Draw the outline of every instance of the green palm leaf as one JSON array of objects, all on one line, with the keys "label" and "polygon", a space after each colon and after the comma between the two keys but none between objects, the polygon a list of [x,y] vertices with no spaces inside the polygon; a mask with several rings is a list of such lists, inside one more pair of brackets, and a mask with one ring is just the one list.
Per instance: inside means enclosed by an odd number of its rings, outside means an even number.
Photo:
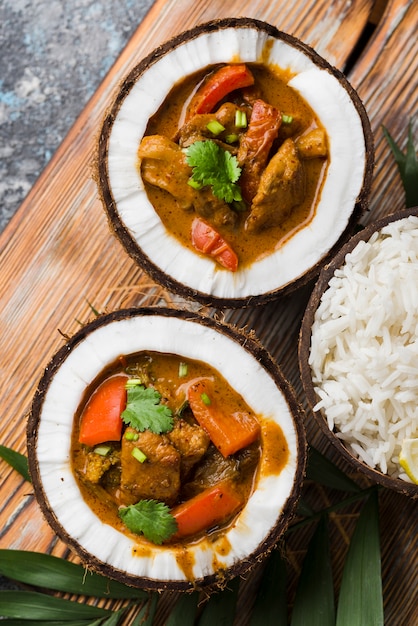
[{"label": "green palm leaf", "polygon": [[134,589],[95,573],[90,572],[82,566],[51,555],[21,550],[0,549],[0,574],[17,581],[39,587],[76,594],[80,594],[88,596],[125,599],[125,598],[146,599],[148,595],[143,591]]},{"label": "green palm leaf", "polygon": [[332,573],[327,517],[323,515],[311,540],[304,560],[298,584],[292,613],[291,626],[335,626],[335,610],[333,580]]},{"label": "green palm leaf", "polygon": [[379,533],[379,515],[377,490],[375,490],[364,505],[356,525],[351,541],[344,568],[338,604],[336,626],[384,626],[381,570],[380,542]]}]

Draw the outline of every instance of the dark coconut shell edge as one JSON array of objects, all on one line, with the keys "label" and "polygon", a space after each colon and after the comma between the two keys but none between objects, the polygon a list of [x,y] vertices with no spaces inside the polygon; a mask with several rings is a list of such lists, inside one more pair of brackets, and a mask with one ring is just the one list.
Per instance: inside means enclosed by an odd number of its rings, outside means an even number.
[{"label": "dark coconut shell edge", "polygon": [[[258,341],[244,332],[200,314],[172,308],[150,307],[140,309],[136,308],[121,310],[100,316],[82,328],[54,355],[45,369],[34,396],[27,426],[27,445],[29,468],[36,498],[46,520],[57,536],[77,554],[85,566],[110,578],[130,586],[151,591],[191,591],[204,588],[207,593],[224,588],[228,581],[234,577],[246,574],[273,549],[287,528],[295,513],[305,472],[307,445],[304,427],[304,413],[289,382],[285,379],[280,369],[268,353]],[[276,524],[255,551],[226,570],[222,570],[213,575],[191,581],[181,581],[159,580],[135,576],[107,564],[88,552],[72,537],[64,529],[48,502],[48,496],[41,483],[36,450],[37,446],[39,422],[46,393],[55,374],[72,350],[89,334],[96,329],[118,320],[139,316],[155,315],[179,318],[211,328],[237,342],[246,350],[250,352],[275,381],[283,393],[292,415],[298,442],[298,458],[294,484]]]},{"label": "dark coconut shell edge", "polygon": [[[134,67],[120,86],[113,104],[104,119],[98,141],[98,153],[95,176],[103,206],[106,212],[110,229],[134,261],[157,283],[163,285],[169,292],[176,293],[185,299],[199,302],[204,305],[222,308],[239,308],[265,304],[281,296],[291,293],[311,280],[318,274],[321,268],[353,233],[355,224],[367,208],[371,187],[374,164],[374,140],[366,110],[357,93],[342,72],[330,64],[311,47],[292,36],[263,21],[245,18],[228,18],[215,20],[199,25],[172,38],[157,48]],[[244,28],[254,28],[264,31],[273,38],[280,39],[304,53],[319,67],[331,73],[344,87],[352,101],[360,117],[365,140],[366,158],[363,184],[344,232],[330,250],[313,266],[292,282],[264,294],[239,298],[222,298],[198,291],[177,281],[162,271],[142,250],[123,223],[118,212],[109,184],[107,163],[108,143],[113,123],[124,100],[142,73],[163,56],[186,41],[197,37],[201,34],[231,27]]]}]

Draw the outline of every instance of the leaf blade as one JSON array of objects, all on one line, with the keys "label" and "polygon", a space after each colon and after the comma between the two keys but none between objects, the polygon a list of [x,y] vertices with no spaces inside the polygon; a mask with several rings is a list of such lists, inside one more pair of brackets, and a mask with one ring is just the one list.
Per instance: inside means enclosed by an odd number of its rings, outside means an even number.
[{"label": "leaf blade", "polygon": [[194,626],[197,610],[199,596],[199,592],[193,592],[190,594],[182,594],[170,613],[165,626]]},{"label": "leaf blade", "polygon": [[351,540],[344,568],[338,603],[336,626],[384,626],[381,568],[378,498],[376,489],[369,497],[362,509]]},{"label": "leaf blade", "polygon": [[239,587],[239,579],[235,578],[230,583],[227,589],[224,590],[211,596],[208,602],[205,606],[198,622],[198,626],[228,626],[232,626],[234,621],[235,612]]},{"label": "leaf blade", "polygon": [[280,552],[279,548],[275,548],[268,558],[267,563],[260,584],[254,604],[250,621],[250,626],[287,626],[286,576],[287,576],[285,561]]},{"label": "leaf blade", "polygon": [[312,446],[310,446],[308,452],[306,476],[308,479],[333,489],[349,492],[360,492],[361,488],[350,478],[335,465],[331,461]]},{"label": "leaf blade", "polygon": [[19,582],[47,589],[103,598],[125,599],[132,598],[145,600],[147,595],[144,591],[134,589],[95,573],[88,571],[82,566],[51,555],[23,550],[0,549],[0,574]]},{"label": "leaf blade", "polygon": [[0,457],[8,463],[14,469],[19,472],[26,481],[31,482],[31,477],[29,471],[28,465],[28,461],[26,456],[14,450],[3,445],[0,445]]},{"label": "leaf blade", "polygon": [[321,516],[319,523],[311,540],[304,560],[298,584],[292,613],[291,626],[329,626],[335,626],[335,603],[329,539],[326,516]]},{"label": "leaf blade", "polygon": [[37,592],[27,591],[20,591],[0,590],[0,615],[6,617],[11,617],[21,619],[56,620],[89,619],[107,617],[111,614],[111,611],[98,607],[60,598]]}]

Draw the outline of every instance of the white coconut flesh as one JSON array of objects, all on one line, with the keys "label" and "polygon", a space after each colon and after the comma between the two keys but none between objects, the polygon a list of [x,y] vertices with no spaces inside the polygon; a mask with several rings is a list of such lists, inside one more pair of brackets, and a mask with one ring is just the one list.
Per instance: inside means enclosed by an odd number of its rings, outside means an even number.
[{"label": "white coconut flesh", "polygon": [[[229,337],[211,328],[195,322],[156,314],[123,318],[98,327],[73,348],[54,374],[43,398],[37,425],[36,449],[35,453],[39,480],[46,505],[75,546],[92,556],[96,563],[101,562],[129,577],[141,577],[155,581],[186,582],[217,575],[257,551],[281,519],[290,496],[294,492],[297,474],[301,472],[300,435],[286,397],[273,378],[251,353]],[[188,560],[192,565],[190,570],[181,566],[185,556],[185,547],[151,545],[138,536],[138,542],[104,523],[96,516],[82,498],[71,468],[71,436],[74,417],[87,387],[106,367],[122,354],[131,354],[142,350],[174,353],[186,358],[204,360],[223,375],[232,387],[240,394],[257,415],[279,424],[287,443],[289,454],[287,463],[279,474],[272,474],[265,459],[261,459],[256,488],[234,524],[215,540],[204,538],[186,547]]]},{"label": "white coconut flesh", "polygon": [[[204,32],[166,53],[141,74],[124,99],[111,129],[108,144],[108,182],[120,220],[142,251],[155,266],[177,282],[199,292],[223,299],[257,296],[278,290],[301,277],[324,258],[346,229],[364,182],[366,166],[366,147],[362,121],[350,95],[338,78],[325,68],[318,66],[307,53],[256,28],[234,26],[213,32]],[[274,253],[234,273],[219,269],[213,259],[203,257],[186,248],[167,231],[148,198],[138,170],[137,150],[150,117],[155,114],[174,85],[184,77],[213,64],[236,62],[266,62],[272,69],[276,66],[293,74],[288,84],[306,100],[327,132],[329,144],[329,165],[314,217],[310,223],[295,234]]]}]

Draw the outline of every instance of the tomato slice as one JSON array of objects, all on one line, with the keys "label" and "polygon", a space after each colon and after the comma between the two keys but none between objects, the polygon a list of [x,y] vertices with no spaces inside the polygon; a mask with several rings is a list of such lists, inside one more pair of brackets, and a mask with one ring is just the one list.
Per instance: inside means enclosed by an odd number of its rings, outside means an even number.
[{"label": "tomato slice", "polygon": [[186,120],[190,119],[193,115],[204,113],[210,113],[216,105],[220,101],[231,92],[254,84],[254,77],[246,65],[242,64],[224,66],[208,76],[206,80],[196,92],[192,98],[187,111]]},{"label": "tomato slice", "polygon": [[215,229],[200,218],[195,218],[192,223],[191,236],[192,243],[196,250],[212,257],[220,264],[227,269],[234,272],[238,269],[238,257],[232,248]]},{"label": "tomato slice", "polygon": [[126,384],[128,377],[123,375],[117,375],[106,379],[96,390],[90,398],[81,416],[79,435],[79,442],[89,446],[93,446],[108,441],[119,441],[122,433],[123,422],[121,418],[121,414],[126,406],[127,397]]}]

